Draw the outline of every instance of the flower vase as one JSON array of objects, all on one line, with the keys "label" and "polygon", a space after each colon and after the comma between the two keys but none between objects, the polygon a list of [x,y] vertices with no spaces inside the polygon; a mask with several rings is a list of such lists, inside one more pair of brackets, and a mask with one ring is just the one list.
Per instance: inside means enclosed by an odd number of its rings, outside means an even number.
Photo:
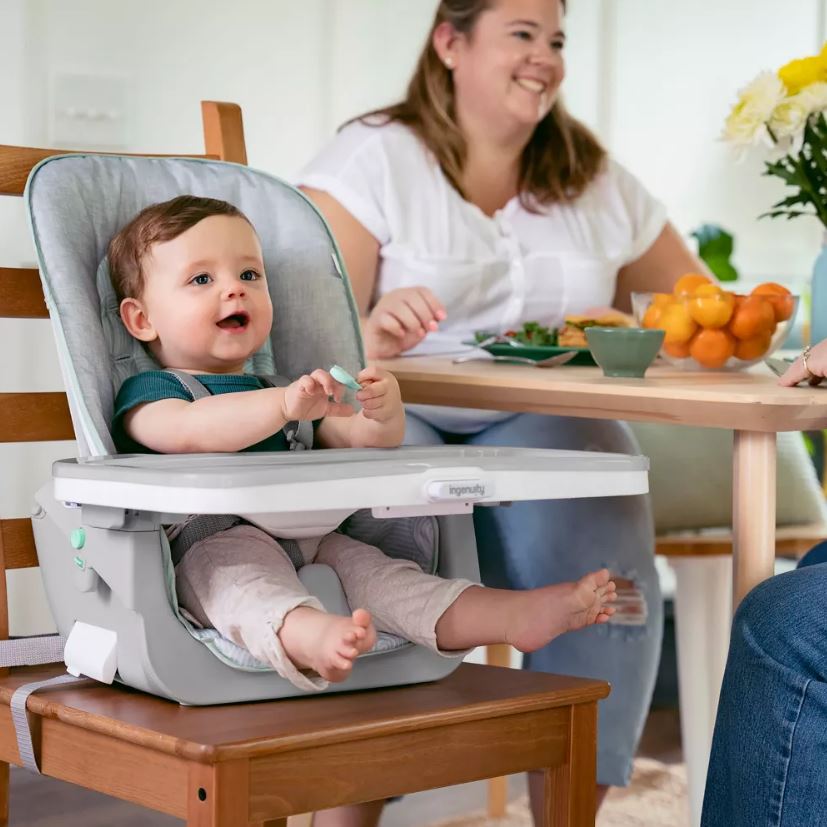
[{"label": "flower vase", "polygon": [[811,302],[810,343],[815,344],[827,338],[827,232],[825,232],[822,249],[815,261],[811,284]]}]

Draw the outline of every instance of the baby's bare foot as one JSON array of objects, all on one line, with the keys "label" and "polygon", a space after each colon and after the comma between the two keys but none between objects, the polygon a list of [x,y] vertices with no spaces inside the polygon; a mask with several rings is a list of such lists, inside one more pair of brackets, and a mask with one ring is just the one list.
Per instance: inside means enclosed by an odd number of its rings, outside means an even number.
[{"label": "baby's bare foot", "polygon": [[328,681],[341,682],[347,678],[357,657],[373,648],[376,640],[376,633],[370,614],[364,609],[356,609],[350,617],[329,614],[306,606],[301,606],[288,613],[278,634],[286,653],[299,669],[311,669]]},{"label": "baby's bare foot", "polygon": [[606,623],[615,610],[609,605],[616,597],[614,584],[607,568],[588,574],[576,582],[564,583],[522,592],[514,592],[514,605],[508,615],[506,637],[508,643],[523,652],[530,652],[542,647],[561,634],[593,624]]}]

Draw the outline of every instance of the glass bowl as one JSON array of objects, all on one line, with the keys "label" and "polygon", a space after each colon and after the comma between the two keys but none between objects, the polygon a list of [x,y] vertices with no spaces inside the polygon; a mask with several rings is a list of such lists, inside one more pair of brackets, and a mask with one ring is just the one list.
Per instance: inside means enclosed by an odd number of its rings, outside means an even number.
[{"label": "glass bowl", "polygon": [[635,318],[640,327],[664,329],[665,335],[659,356],[676,367],[693,370],[740,370],[760,362],[779,348],[787,338],[792,328],[799,302],[798,296],[783,292],[775,285],[761,285],[749,294],[739,294],[714,286],[706,286],[690,294],[632,293],[632,305]]}]

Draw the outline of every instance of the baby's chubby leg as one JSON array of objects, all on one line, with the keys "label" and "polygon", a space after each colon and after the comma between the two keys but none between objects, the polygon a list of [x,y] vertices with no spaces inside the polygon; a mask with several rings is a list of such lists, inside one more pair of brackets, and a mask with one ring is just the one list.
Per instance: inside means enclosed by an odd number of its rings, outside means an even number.
[{"label": "baby's chubby leg", "polygon": [[390,632],[443,653],[452,653],[491,643],[508,643],[525,652],[540,648],[559,635],[592,624],[606,622],[614,612],[615,586],[605,569],[587,574],[578,581],[522,591],[486,588],[465,580],[450,580],[425,574],[414,562],[389,558],[378,549],[335,533],[323,538],[315,561],[331,565],[338,574],[351,605],[363,606],[371,611],[378,629]]},{"label": "baby's chubby leg", "polygon": [[561,634],[594,624],[607,622],[615,610],[611,605],[616,596],[615,583],[611,581],[607,568],[587,574],[576,582],[562,583],[535,589],[519,591],[478,587],[469,588],[460,594],[439,619],[436,626],[437,639],[441,648],[460,649],[492,643],[507,643],[525,653],[542,647]]},{"label": "baby's chubby leg", "polygon": [[321,603],[304,588],[289,557],[276,540],[262,530],[250,525],[240,525],[202,540],[191,547],[176,568],[176,585],[180,604],[204,626],[215,628],[225,637],[245,648],[260,661],[271,664],[280,674],[302,690],[324,689],[330,680],[343,680],[349,672],[354,658],[361,652],[372,647],[375,636],[369,615],[356,612],[349,618],[326,614]]}]

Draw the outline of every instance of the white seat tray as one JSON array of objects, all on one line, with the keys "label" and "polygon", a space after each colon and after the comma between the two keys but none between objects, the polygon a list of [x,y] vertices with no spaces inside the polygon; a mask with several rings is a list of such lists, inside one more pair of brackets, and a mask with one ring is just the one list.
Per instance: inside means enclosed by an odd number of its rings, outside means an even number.
[{"label": "white seat tray", "polygon": [[633,495],[648,492],[648,459],[641,456],[543,449],[449,446],[387,449],[330,449],[308,452],[171,455],[136,454],[61,460],[53,463],[54,495],[61,502],[173,514],[313,512],[372,508],[377,516],[400,516],[404,513],[459,513],[479,504],[494,504],[506,501]]}]

